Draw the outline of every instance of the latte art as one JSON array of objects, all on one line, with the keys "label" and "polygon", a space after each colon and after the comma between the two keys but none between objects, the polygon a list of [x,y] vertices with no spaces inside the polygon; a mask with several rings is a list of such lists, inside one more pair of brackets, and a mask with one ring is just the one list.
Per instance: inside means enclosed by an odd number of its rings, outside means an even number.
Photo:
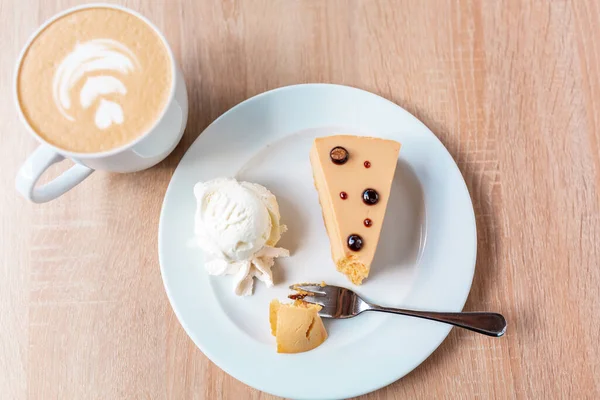
[{"label": "latte art", "polygon": [[145,22],[134,15],[112,8],[94,7],[72,12],[54,21],[35,38],[24,55],[18,77],[18,98],[24,115],[33,130],[46,141],[62,149],[78,152],[100,152],[123,146],[147,132],[156,122],[167,103],[172,85],[173,73],[168,51],[159,35]]},{"label": "latte art", "polygon": [[[61,114],[70,121],[75,121],[74,117],[69,112],[71,105],[71,91],[81,79],[86,79],[79,94],[80,105],[86,110],[102,96],[114,93],[127,95],[127,87],[115,74],[127,74],[140,67],[136,56],[127,47],[116,41],[109,39],[95,39],[90,41],[76,45],[72,52],[67,55],[55,72],[53,82],[53,98]],[[117,102],[100,98],[95,114],[95,124],[100,129],[106,129],[114,123],[122,124],[124,120],[123,109]],[[97,72],[103,75],[89,75]]]}]

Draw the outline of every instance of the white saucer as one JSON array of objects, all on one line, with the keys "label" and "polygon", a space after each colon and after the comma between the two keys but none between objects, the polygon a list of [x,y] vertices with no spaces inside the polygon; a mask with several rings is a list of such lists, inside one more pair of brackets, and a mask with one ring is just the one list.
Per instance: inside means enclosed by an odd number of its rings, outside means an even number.
[{"label": "white saucer", "polygon": [[[330,338],[314,351],[294,355],[277,354],[268,321],[268,304],[273,298],[286,299],[289,285],[297,282],[320,281],[352,288],[371,301],[391,306],[442,311],[460,311],[465,303],[473,278],[476,255],[476,231],[473,207],[464,181],[450,154],[428,128],[402,108],[374,94],[350,87],[322,84],[311,84],[286,87],[261,94],[234,107],[211,124],[188,150],[174,174],[165,197],[159,226],[159,256],[165,288],[177,317],[192,340],[215,364],[237,379],[260,390],[283,397],[308,399],[349,398],[378,389],[404,376],[426,359],[446,337],[450,329],[447,325],[413,318],[373,313],[342,321],[325,320]],[[395,179],[377,255],[369,277],[362,286],[356,287],[336,271],[332,261],[308,157],[313,138],[338,133],[359,134],[393,139],[402,143]],[[209,277],[204,271],[202,253],[187,245],[193,234],[193,218],[195,210],[194,183],[222,176],[231,176],[265,185],[276,195],[281,208],[282,220],[289,228],[279,244],[291,250],[292,257],[277,260],[274,269],[275,287],[268,289],[256,281],[254,295],[246,298],[234,296],[231,277]]]}]

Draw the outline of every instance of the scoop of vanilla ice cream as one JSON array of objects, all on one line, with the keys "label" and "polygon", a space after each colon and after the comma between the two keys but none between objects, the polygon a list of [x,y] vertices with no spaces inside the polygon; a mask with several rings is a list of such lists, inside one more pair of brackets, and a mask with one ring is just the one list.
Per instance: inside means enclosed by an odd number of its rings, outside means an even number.
[{"label": "scoop of vanilla ice cream", "polygon": [[252,192],[233,180],[218,180],[209,182],[196,184],[195,193],[198,203],[198,209],[195,228],[197,236],[207,236],[204,240],[210,240],[229,260],[238,261],[250,258],[254,254],[263,247],[270,237],[272,222],[268,211],[261,199]]},{"label": "scoop of vanilla ice cream", "polygon": [[219,178],[210,181],[197,183],[194,188],[194,193],[197,200],[197,208],[195,218],[195,241],[206,253],[205,267],[210,275],[234,275],[235,291],[239,296],[252,294],[253,276],[263,281],[269,286],[273,285],[271,269],[276,257],[290,255],[287,250],[275,247],[286,227],[280,224],[279,208],[275,196],[263,186],[254,183],[240,182],[232,178]]}]

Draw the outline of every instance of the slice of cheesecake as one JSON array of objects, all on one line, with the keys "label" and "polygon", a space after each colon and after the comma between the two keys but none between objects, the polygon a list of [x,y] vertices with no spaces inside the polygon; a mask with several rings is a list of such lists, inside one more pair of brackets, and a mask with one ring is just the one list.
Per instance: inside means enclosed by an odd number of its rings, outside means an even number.
[{"label": "slice of cheesecake", "polygon": [[398,142],[376,138],[345,135],[316,138],[309,156],[313,171],[315,186],[318,192],[326,229],[330,240],[332,257],[338,270],[346,275],[355,284],[360,284],[368,276],[378,243],[397,163],[400,146]]},{"label": "slice of cheesecake", "polygon": [[283,304],[275,299],[270,303],[269,316],[272,335],[276,337],[277,347],[277,353],[298,353],[311,350],[322,344],[327,339],[327,333],[318,312],[322,308],[318,305],[312,304],[297,300],[289,304]]}]

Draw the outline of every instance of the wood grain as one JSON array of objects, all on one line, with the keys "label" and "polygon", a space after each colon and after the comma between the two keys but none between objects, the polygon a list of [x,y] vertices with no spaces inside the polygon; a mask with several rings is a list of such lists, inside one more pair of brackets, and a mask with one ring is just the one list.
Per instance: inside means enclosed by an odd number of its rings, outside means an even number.
[{"label": "wood grain", "polygon": [[498,310],[506,315],[510,327],[504,339],[495,340],[456,329],[429,359],[405,378],[362,399],[440,398],[593,399],[600,398],[600,97],[600,3],[594,0],[482,1],[333,1],[233,0],[129,1],[122,3],[147,15],[165,32],[182,67],[189,89],[191,114],[183,142],[166,161],[151,170],[124,176],[98,172],[83,184],[51,204],[32,205],[17,196],[13,186],[17,169],[36,145],[17,121],[11,93],[11,80],[16,55],[34,29],[48,17],[78,2],[66,0],[0,0],[0,51],[0,106],[2,165],[0,179],[0,397],[8,399],[266,399],[274,397],[250,388],[219,370],[190,341],[175,318],[163,290],[157,259],[157,224],[162,198],[172,173],[183,153],[206,126],[227,109],[252,95],[284,85],[305,82],[331,82],[355,86],[380,94],[413,112],[437,134],[460,165],[475,205],[479,238],[476,277],[465,310]]}]

